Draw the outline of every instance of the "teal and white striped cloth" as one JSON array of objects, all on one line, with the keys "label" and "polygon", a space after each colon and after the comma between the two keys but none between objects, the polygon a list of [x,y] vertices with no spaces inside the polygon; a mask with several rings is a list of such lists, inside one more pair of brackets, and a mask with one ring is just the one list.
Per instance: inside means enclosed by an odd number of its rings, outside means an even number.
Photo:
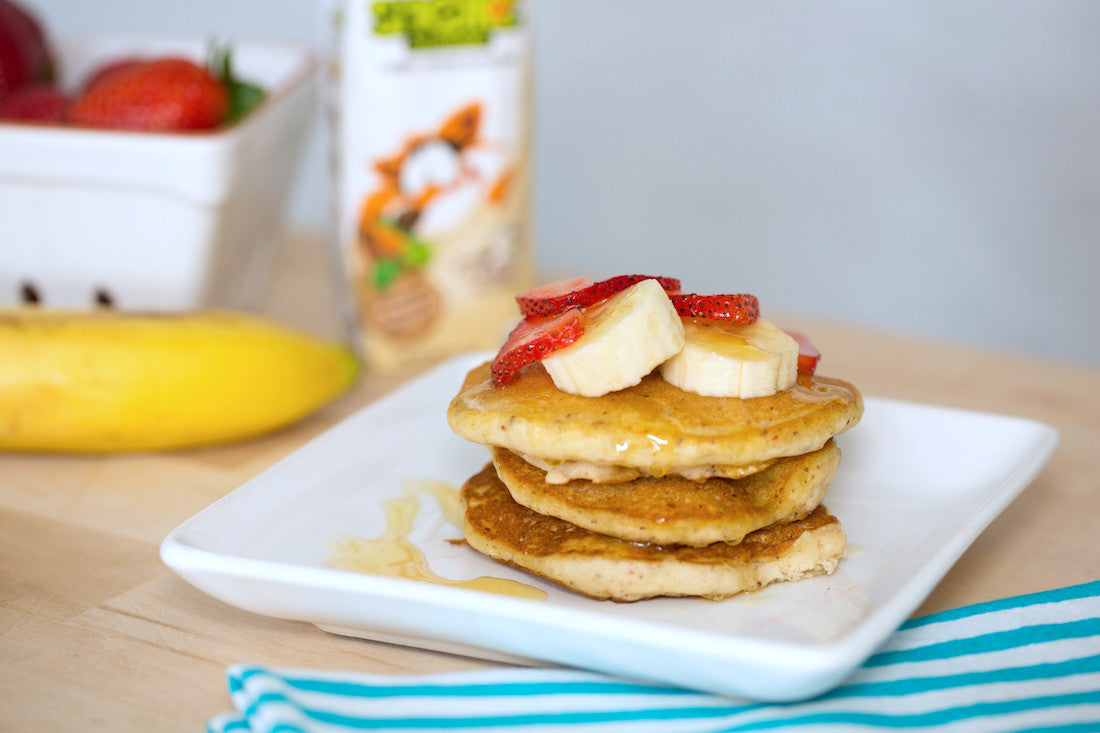
[{"label": "teal and white striped cloth", "polygon": [[1086,584],[986,603],[909,620],[841,686],[812,700],[782,704],[745,702],[719,696],[626,681],[577,670],[512,668],[410,677],[285,670],[243,665],[229,669],[229,692],[238,711],[211,719],[207,731],[264,733],[379,731],[473,731],[500,733],[528,733],[573,730],[626,733],[781,730],[822,731],[929,729],[949,731],[1073,731],[1100,732],[1100,580]]}]

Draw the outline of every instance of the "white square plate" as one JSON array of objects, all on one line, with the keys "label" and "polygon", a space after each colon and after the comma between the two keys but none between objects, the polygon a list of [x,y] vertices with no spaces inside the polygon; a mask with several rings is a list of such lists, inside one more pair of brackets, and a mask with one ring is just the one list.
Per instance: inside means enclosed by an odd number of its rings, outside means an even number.
[{"label": "white square plate", "polygon": [[452,434],[444,413],[467,371],[486,357],[475,353],[452,360],[358,412],[181,525],[166,538],[161,549],[162,560],[188,581],[218,599],[255,613],[310,622],[337,633],[500,660],[560,664],[724,694],[767,700],[793,700],[817,694],[841,682],[918,606],[980,532],[1028,485],[1051,455],[1059,437],[1053,428],[1030,420],[869,398],[861,424],[838,439],[844,454],[826,501],[849,535],[849,554],[832,576],[770,586],[758,592],[720,602],[691,599],[657,599],[631,604],[593,601],[487,559],[466,546],[446,541],[461,537],[431,498],[422,500],[410,537],[424,553],[432,571],[446,578],[503,577],[545,589],[549,597],[540,601],[335,569],[330,564],[329,540],[342,535],[376,539],[386,530],[381,502],[401,496],[406,479],[437,479],[456,487],[488,461],[487,451]]}]

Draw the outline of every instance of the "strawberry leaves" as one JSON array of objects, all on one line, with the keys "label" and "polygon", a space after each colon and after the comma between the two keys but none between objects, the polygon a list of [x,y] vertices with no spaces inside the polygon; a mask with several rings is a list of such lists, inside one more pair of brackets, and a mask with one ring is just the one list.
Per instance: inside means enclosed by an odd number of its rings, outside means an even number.
[{"label": "strawberry leaves", "polygon": [[211,52],[211,58],[210,65],[213,72],[219,79],[226,90],[230,102],[223,122],[229,124],[237,122],[246,116],[262,103],[266,96],[266,92],[262,87],[238,78],[233,71],[231,58],[232,54],[230,47],[214,47]]}]

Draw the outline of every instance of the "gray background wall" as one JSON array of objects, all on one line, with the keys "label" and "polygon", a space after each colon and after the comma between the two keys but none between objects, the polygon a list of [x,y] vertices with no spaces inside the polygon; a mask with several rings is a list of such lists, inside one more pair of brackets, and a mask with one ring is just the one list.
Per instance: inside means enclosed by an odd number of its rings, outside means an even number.
[{"label": "gray background wall", "polygon": [[[557,273],[600,275],[628,270],[681,276],[688,288],[713,291],[750,290],[773,308],[819,314],[836,320],[1099,365],[1100,252],[1100,4],[1089,0],[923,0],[748,3],[693,0],[536,0],[537,232],[540,264]],[[184,31],[228,38],[269,37],[320,44],[325,32],[322,3],[305,0],[24,0],[38,9],[55,32],[102,30]],[[326,227],[325,131],[318,114],[289,213],[294,226]]]}]

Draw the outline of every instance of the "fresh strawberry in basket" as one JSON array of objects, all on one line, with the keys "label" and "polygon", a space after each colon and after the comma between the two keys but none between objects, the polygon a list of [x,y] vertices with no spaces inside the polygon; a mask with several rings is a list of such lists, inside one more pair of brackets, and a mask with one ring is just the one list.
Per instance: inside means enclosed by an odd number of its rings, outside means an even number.
[{"label": "fresh strawberry in basket", "polygon": [[65,121],[68,102],[67,96],[50,82],[23,85],[0,99],[0,120],[11,120],[50,123],[61,123]]},{"label": "fresh strawberry in basket", "polygon": [[238,121],[263,101],[264,89],[236,78],[231,68],[229,51],[222,49],[215,52],[208,67],[186,58],[169,56],[148,58],[126,57],[109,61],[93,71],[68,113],[68,121],[74,124],[105,128],[150,131],[203,130]]},{"label": "fresh strawberry in basket", "polygon": [[229,107],[228,93],[222,83],[203,66],[183,57],[162,57],[118,70],[94,84],[75,100],[69,110],[69,121],[75,124],[106,128],[151,131],[172,131],[210,129],[221,123]]},{"label": "fresh strawberry in basket", "polygon": [[111,60],[96,67],[83,83],[81,88],[85,92],[93,88],[117,73],[128,71],[148,62],[147,58],[132,56],[126,56]]},{"label": "fresh strawberry in basket", "polygon": [[41,27],[36,18],[24,8],[8,0],[0,0],[0,98],[29,83],[47,81],[53,79],[53,60]]}]

